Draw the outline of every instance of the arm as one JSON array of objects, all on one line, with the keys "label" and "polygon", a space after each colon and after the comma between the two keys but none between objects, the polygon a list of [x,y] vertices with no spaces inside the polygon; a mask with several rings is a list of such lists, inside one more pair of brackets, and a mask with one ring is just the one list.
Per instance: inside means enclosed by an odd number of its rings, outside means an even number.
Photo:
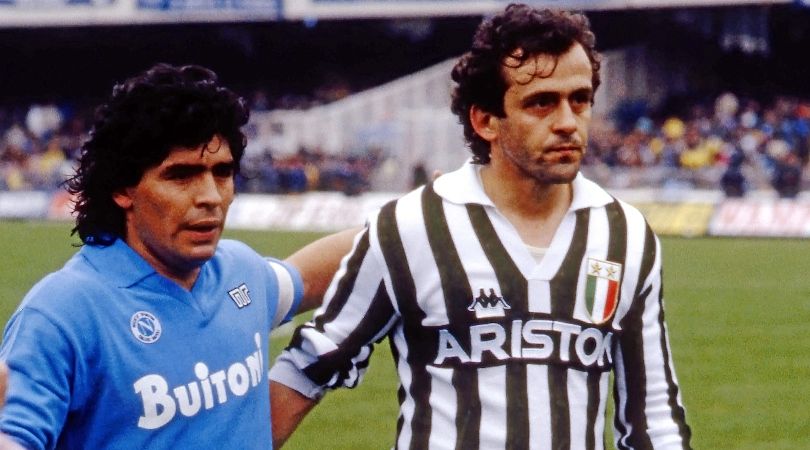
[{"label": "arm", "polygon": [[8,369],[4,362],[0,362],[0,410],[5,403],[6,390],[7,386]]},{"label": "arm", "polygon": [[322,300],[332,278],[338,269],[341,259],[351,251],[355,236],[363,229],[357,227],[332,234],[317,240],[300,249],[288,257],[285,261],[298,269],[304,282],[304,296],[298,311],[300,313],[314,309],[321,305]]},{"label": "arm", "polygon": [[273,440],[273,448],[277,449],[281,448],[309,411],[317,404],[317,400],[311,399],[302,395],[293,389],[274,381],[270,381],[271,417],[271,424]]},{"label": "arm", "polygon": [[76,360],[74,351],[65,338],[62,329],[58,328],[45,316],[28,308],[23,308],[14,314],[6,327],[0,357],[8,366],[7,387],[5,401],[0,418],[0,430],[14,440],[29,448],[46,448],[54,446],[64,426],[71,400],[76,398],[72,381]]},{"label": "arm", "polygon": [[[4,363],[0,362],[0,410],[5,402],[5,396],[6,392],[8,371],[7,367]],[[22,447],[21,447],[10,439],[5,434],[0,434],[0,450],[22,450]]]},{"label": "arm", "polygon": [[663,293],[661,277],[660,243],[648,228],[648,237],[643,258],[642,267],[633,305],[622,323],[624,330],[619,340],[614,362],[616,366],[616,417],[617,439],[622,444],[619,448],[690,449],[691,431],[685,420],[685,410],[681,401],[680,390],[675,374],[664,315]]},{"label": "arm", "polygon": [[290,344],[277,359],[270,372],[271,386],[272,423],[275,443],[283,443],[307,413],[323,395],[326,390],[341,387],[355,387],[361,380],[367,367],[373,344],[387,334],[398,318],[383,282],[384,265],[379,264],[370,247],[370,233],[367,228],[360,236],[351,255],[343,261],[341,269],[330,286],[323,306],[317,310],[312,320],[296,329]]}]

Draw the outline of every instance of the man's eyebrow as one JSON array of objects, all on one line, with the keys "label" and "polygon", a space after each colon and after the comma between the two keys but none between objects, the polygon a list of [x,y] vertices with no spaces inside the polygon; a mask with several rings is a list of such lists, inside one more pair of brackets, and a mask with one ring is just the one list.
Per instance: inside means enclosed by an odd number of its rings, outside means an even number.
[{"label": "man's eyebrow", "polygon": [[593,91],[592,87],[581,87],[583,88],[576,89],[571,92],[571,94],[580,94],[582,93],[593,94],[594,91]]},{"label": "man's eyebrow", "polygon": [[554,99],[559,100],[561,93],[554,91],[538,91],[528,95],[522,100],[522,104],[527,105],[541,99],[550,100]]},{"label": "man's eyebrow", "polygon": [[163,168],[165,171],[178,170],[184,170],[203,169],[207,166],[201,163],[172,163]]},{"label": "man's eyebrow", "polygon": [[583,87],[571,90],[572,91],[566,93],[553,90],[545,90],[532,93],[526,96],[522,101],[523,104],[529,104],[540,99],[558,99],[562,96],[570,97],[570,96],[583,94],[592,95],[594,91],[589,87],[583,86]]},{"label": "man's eyebrow", "polygon": [[205,171],[207,167],[203,164],[187,163],[175,163],[164,167],[161,173],[166,176],[189,175],[197,174]]},{"label": "man's eyebrow", "polygon": [[[165,167],[163,171],[176,170],[204,170],[209,166],[203,163],[195,163],[175,162],[177,163],[172,163]],[[232,166],[235,165],[235,161],[231,159],[226,161],[221,161],[214,164],[210,167]]]}]

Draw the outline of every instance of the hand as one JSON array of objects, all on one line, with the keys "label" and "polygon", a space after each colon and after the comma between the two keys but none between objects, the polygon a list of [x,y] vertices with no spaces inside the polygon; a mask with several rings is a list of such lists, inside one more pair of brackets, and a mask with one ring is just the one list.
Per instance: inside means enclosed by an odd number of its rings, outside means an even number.
[{"label": "hand", "polygon": [[[4,407],[6,395],[8,372],[8,368],[4,363],[0,362],[0,408]],[[23,450],[23,448],[0,432],[0,450]]]}]

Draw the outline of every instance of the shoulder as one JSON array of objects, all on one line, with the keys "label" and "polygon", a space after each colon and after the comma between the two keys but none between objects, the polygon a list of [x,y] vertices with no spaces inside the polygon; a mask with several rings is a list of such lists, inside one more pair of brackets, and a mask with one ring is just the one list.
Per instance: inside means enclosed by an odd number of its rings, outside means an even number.
[{"label": "shoulder", "polygon": [[661,263],[661,247],[658,237],[639,209],[621,200],[617,200],[607,208],[613,209],[623,222],[623,236],[617,237],[623,241],[626,252],[625,266],[628,271],[637,272],[643,278],[650,273],[657,273]]},{"label": "shoulder", "polygon": [[429,186],[423,186],[387,203],[368,219],[370,244],[371,249],[381,248],[396,249],[402,246],[404,242],[410,241],[424,233],[428,206],[430,202],[431,193],[440,206],[442,200],[431,191]]},{"label": "shoulder", "polygon": [[587,207],[598,214],[602,211],[607,215],[607,219],[612,230],[619,230],[626,228],[625,236],[627,240],[644,240],[648,238],[649,225],[640,210],[634,206],[613,195],[601,186],[585,177],[581,172],[573,182],[574,194],[572,209]]},{"label": "shoulder", "polygon": [[237,240],[229,239],[222,239],[219,243],[214,258],[230,262],[234,260],[245,261],[255,260],[257,262],[263,261],[263,257],[245,243]]},{"label": "shoulder", "polygon": [[616,199],[614,205],[616,209],[621,211],[627,224],[628,232],[628,239],[633,239],[646,240],[652,238],[657,238],[649,223],[641,211],[636,207],[620,199]]},{"label": "shoulder", "polygon": [[[389,201],[376,212],[370,216],[369,222],[372,227],[376,226],[393,225],[395,222],[400,228],[415,225],[423,223],[423,206],[426,196],[435,195],[430,184],[413,190],[396,199]],[[435,197],[440,201],[438,196]]]},{"label": "shoulder", "polygon": [[27,329],[32,342],[43,339],[51,345],[57,345],[53,339],[56,335],[73,337],[78,339],[93,330],[95,317],[106,314],[106,303],[116,296],[116,289],[112,282],[79,257],[73,257],[65,267],[44,277],[29,290],[7,323],[7,332],[12,324]]},{"label": "shoulder", "polygon": [[264,282],[273,277],[271,268],[267,259],[243,242],[230,239],[222,239],[219,244],[213,258],[205,263],[206,273],[213,274],[220,280],[244,280],[249,279],[255,282],[260,279]]},{"label": "shoulder", "polygon": [[21,307],[35,307],[40,310],[63,310],[70,311],[82,302],[90,299],[100,292],[110,288],[108,280],[91,265],[86,263],[80,253],[75,255],[60,269],[47,275],[37,282],[28,292],[21,303]]},{"label": "shoulder", "polygon": [[628,224],[628,226],[639,227],[646,229],[649,225],[642,212],[636,207],[620,199],[615,199],[614,207],[620,210]]},{"label": "shoulder", "polygon": [[223,239],[219,244],[215,257],[210,262],[215,269],[226,275],[242,277],[251,274],[267,279],[268,275],[274,279],[299,279],[300,275],[296,268],[286,262],[273,257],[261,255],[245,243],[237,240]]}]

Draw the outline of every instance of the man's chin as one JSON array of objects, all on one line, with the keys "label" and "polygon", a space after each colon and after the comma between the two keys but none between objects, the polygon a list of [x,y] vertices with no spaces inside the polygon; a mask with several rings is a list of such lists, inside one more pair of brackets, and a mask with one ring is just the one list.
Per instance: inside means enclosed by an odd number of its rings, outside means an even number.
[{"label": "man's chin", "polygon": [[544,184],[569,184],[574,180],[579,172],[579,164],[575,165],[565,165],[568,167],[558,166],[551,170],[547,170],[540,173],[535,176],[535,179]]},{"label": "man's chin", "polygon": [[202,265],[213,257],[215,253],[216,249],[216,244],[207,244],[203,245],[198,245],[193,248],[189,253],[187,258],[190,264],[198,266]]}]

